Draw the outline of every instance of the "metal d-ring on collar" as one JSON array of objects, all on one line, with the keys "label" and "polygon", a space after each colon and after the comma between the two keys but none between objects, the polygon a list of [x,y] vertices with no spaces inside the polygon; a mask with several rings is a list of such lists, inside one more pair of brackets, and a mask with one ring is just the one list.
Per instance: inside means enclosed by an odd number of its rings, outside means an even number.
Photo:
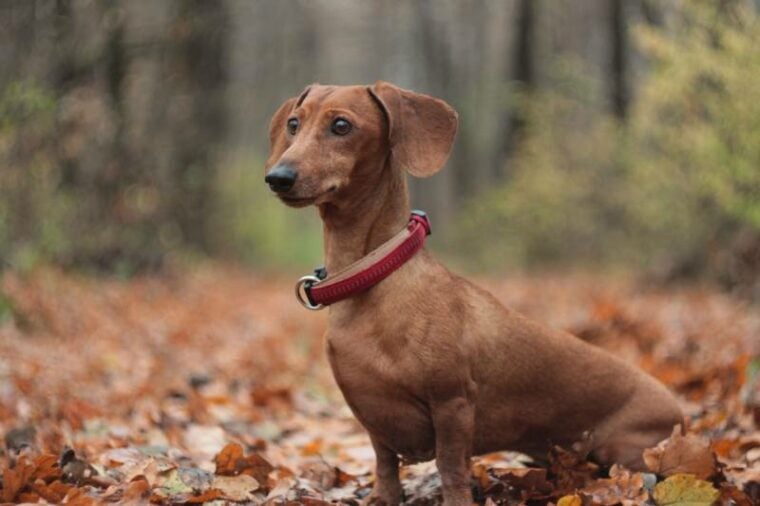
[{"label": "metal d-ring on collar", "polygon": [[311,287],[323,280],[327,277],[327,270],[323,267],[315,269],[313,274],[307,275],[300,278],[295,285],[295,293],[296,297],[301,304],[308,309],[314,311],[323,309],[325,306],[322,304],[318,304],[313,302],[310,295],[310,291]]}]

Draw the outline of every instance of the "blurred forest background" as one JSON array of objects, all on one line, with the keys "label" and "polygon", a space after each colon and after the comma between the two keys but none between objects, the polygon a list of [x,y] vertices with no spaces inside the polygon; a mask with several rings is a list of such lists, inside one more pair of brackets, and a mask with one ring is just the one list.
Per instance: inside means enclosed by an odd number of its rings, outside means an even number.
[{"label": "blurred forest background", "polygon": [[760,2],[751,0],[417,0],[413,1],[285,0],[0,0],[0,254],[3,269],[24,271],[42,263],[127,276],[174,262],[210,257],[268,268],[318,265],[321,257],[321,230],[313,212],[285,209],[262,184],[269,118],[282,101],[312,82],[347,84],[384,80],[447,99],[461,114],[460,134],[449,166],[430,180],[413,182],[413,205],[431,213],[435,230],[433,247],[467,270],[577,268],[633,270],[661,280],[706,280],[757,299],[760,293]]}]

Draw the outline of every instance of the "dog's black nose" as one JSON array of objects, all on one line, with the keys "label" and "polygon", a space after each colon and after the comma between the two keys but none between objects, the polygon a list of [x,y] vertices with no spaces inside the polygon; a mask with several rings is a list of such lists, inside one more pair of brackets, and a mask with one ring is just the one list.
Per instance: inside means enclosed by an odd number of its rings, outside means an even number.
[{"label": "dog's black nose", "polygon": [[270,187],[274,191],[278,193],[284,193],[290,190],[293,186],[297,177],[297,172],[287,165],[281,164],[277,164],[265,177],[265,181]]}]

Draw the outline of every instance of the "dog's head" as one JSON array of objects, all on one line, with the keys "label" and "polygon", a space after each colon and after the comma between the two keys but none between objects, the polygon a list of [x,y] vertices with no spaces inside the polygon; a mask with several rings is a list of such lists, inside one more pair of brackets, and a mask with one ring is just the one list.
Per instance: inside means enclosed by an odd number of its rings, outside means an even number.
[{"label": "dog's head", "polygon": [[353,193],[354,187],[375,180],[387,160],[392,170],[404,170],[417,177],[426,177],[440,170],[448,158],[457,129],[457,114],[448,104],[439,99],[405,90],[380,80],[372,86],[309,86],[298,96],[285,101],[275,113],[270,124],[270,154],[265,167],[265,180],[273,191],[287,204],[296,207],[317,204],[335,203]]}]

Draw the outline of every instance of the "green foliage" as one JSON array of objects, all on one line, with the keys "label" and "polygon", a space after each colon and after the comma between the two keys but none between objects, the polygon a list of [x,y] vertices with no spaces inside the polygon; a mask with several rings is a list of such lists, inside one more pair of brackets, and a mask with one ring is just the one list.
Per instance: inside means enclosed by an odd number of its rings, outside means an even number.
[{"label": "green foliage", "polygon": [[0,290],[0,325],[12,319],[14,315],[14,309],[13,301],[4,292]]},{"label": "green foliage", "polygon": [[571,262],[595,265],[647,265],[665,270],[685,263],[699,275],[711,270],[713,259],[732,248],[737,235],[760,237],[760,88],[756,83],[760,70],[758,19],[751,11],[720,12],[704,3],[683,3],[678,26],[637,28],[636,37],[649,65],[625,124],[618,121],[590,98],[599,95],[580,66],[564,61],[555,64],[550,86],[522,102],[527,123],[520,148],[510,167],[510,177],[502,186],[472,200],[459,229],[461,243],[476,244],[469,236],[486,228],[504,231],[495,250],[472,249],[465,252],[483,267],[511,265],[528,266]]},{"label": "green foliage", "polygon": [[37,122],[41,120],[49,120],[55,107],[55,100],[44,88],[33,82],[11,82],[0,95],[0,132],[6,133],[21,123],[26,122]]},{"label": "green foliage", "polygon": [[65,247],[64,229],[66,196],[57,192],[58,175],[53,166],[50,146],[44,141],[53,134],[55,101],[47,90],[33,82],[13,82],[0,92],[0,162],[4,166],[0,172],[0,257],[4,266],[10,265],[22,269],[29,267],[41,259],[50,258]]},{"label": "green foliage", "polygon": [[252,156],[232,164],[221,173],[218,189],[218,210],[214,218],[219,247],[224,255],[261,267],[281,267],[285,266],[312,267],[321,260],[322,237],[318,218],[314,209],[290,209],[280,202],[264,183],[263,161],[258,157]]},{"label": "green foliage", "polygon": [[647,178],[661,173],[676,179],[694,201],[725,218],[760,229],[760,88],[757,84],[760,67],[760,25],[754,13],[736,6],[737,12],[715,13],[715,7],[704,3],[695,3],[684,13],[683,26],[674,37],[651,29],[640,29],[638,33],[642,46],[653,59],[654,71],[641,90],[641,96],[633,118],[634,132],[641,150],[641,164]]}]

